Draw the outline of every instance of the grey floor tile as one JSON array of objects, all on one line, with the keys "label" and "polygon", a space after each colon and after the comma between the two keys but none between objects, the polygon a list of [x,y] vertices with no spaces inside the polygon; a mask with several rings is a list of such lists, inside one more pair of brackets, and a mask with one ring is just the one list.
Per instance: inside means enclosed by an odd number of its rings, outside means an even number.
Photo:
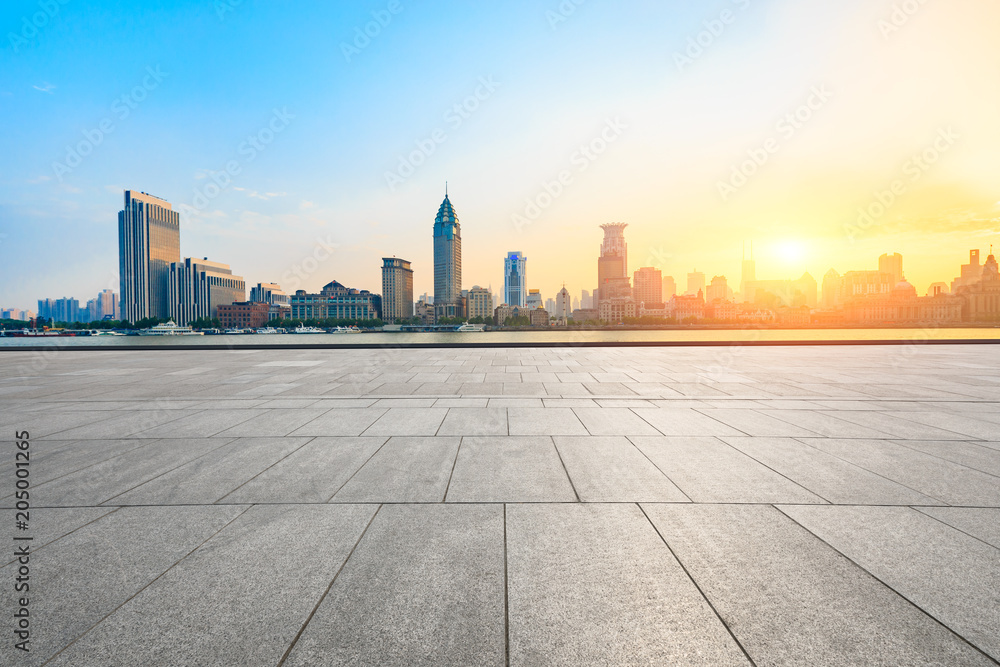
[{"label": "grey floor tile", "polygon": [[[253,507],[66,650],[52,665],[95,665],[186,664],[277,665],[376,512],[375,506],[342,506],[317,505]],[[147,622],[149,618],[161,619],[156,624]],[[124,645],[118,640],[130,637]]]},{"label": "grey floor tile", "polygon": [[249,409],[204,411],[199,413],[182,417],[171,422],[135,433],[136,437],[157,438],[205,438],[214,436],[231,427],[235,426],[267,412],[256,408]]},{"label": "grey floor tile", "polygon": [[967,508],[945,507],[920,507],[920,511],[993,546],[1000,549],[1000,508]]},{"label": "grey floor tile", "polygon": [[656,435],[660,433],[628,408],[571,408],[586,428],[590,435],[598,436],[617,435]]},{"label": "grey floor tile", "polygon": [[286,665],[430,665],[505,665],[504,605],[504,519],[501,505],[386,505],[380,511],[288,657]]},{"label": "grey floor tile", "polygon": [[289,434],[293,436],[358,436],[389,410],[387,408],[351,407],[336,407]]},{"label": "grey floor tile", "polygon": [[888,433],[840,419],[829,413],[816,411],[795,409],[796,410],[781,409],[777,410],[759,409],[759,413],[805,429],[823,437],[854,438],[888,438],[892,436]]},{"label": "grey floor tile", "polygon": [[221,438],[213,439],[181,439],[152,442],[149,446],[129,451],[121,455],[71,473],[34,488],[34,506],[59,506],[96,505],[183,465],[228,443],[230,439]]},{"label": "grey floor tile", "polygon": [[749,503],[787,502],[792,503],[826,503],[824,499],[716,438],[706,437],[631,437],[630,440],[694,502]]},{"label": "grey floor tile", "polygon": [[576,497],[551,438],[547,437],[467,437],[463,438],[446,496],[447,502],[575,502]]},{"label": "grey floor tile", "polygon": [[317,437],[312,440],[223,497],[219,502],[232,503],[326,503],[389,438],[383,437]]},{"label": "grey floor tile", "polygon": [[744,409],[709,409],[698,409],[704,415],[715,419],[736,429],[745,435],[760,437],[809,437],[819,435],[813,431],[766,415],[756,410]]},{"label": "grey floor tile", "polygon": [[669,664],[748,665],[745,656],[636,505],[571,505],[512,505],[507,507],[507,545],[511,665],[665,665]]},{"label": "grey floor tile", "polygon": [[260,437],[285,436],[324,414],[327,410],[322,408],[318,409],[298,408],[300,409],[270,409],[259,415],[218,433],[219,437]]},{"label": "grey floor tile", "polygon": [[440,435],[471,436],[508,435],[507,408],[484,408],[458,407],[449,409],[436,434]]},{"label": "grey floor tile", "polygon": [[892,505],[914,504],[923,505],[938,505],[940,501],[925,495],[794,439],[782,438],[741,438],[725,437],[723,441],[795,482],[831,503],[839,504]]},{"label": "grey floor tile", "polygon": [[741,431],[736,429],[693,409],[680,407],[660,407],[656,408],[633,408],[635,413],[658,430],[661,434],[671,436],[705,436],[744,435]]},{"label": "grey floor tile", "polygon": [[688,502],[688,498],[666,475],[626,438],[618,436],[557,437],[554,440],[577,493],[583,502],[634,502],[647,501],[670,502]]},{"label": "grey floor tile", "polygon": [[982,442],[940,441],[908,440],[910,441],[896,441],[901,445],[996,476],[1000,477],[1000,449],[993,448]]},{"label": "grey floor tile", "polygon": [[3,558],[0,558],[0,564],[8,564],[16,560],[14,553],[19,543],[13,538],[29,536],[32,538],[28,546],[33,553],[115,510],[111,508],[87,507],[85,508],[46,508],[30,510],[29,530],[25,531],[18,530],[12,520],[9,530],[9,545],[14,545]]},{"label": "grey floor tile", "polygon": [[310,441],[308,437],[290,438],[238,438],[229,443],[122,494],[108,499],[106,503],[114,505],[162,505],[185,504],[211,504],[221,499],[240,486]]},{"label": "grey floor tile", "polygon": [[801,440],[807,444],[951,505],[1000,506],[1000,486],[996,477],[915,450],[892,441],[880,440],[841,440],[829,438],[815,439]]},{"label": "grey floor tile", "polygon": [[391,408],[365,431],[363,435],[372,436],[432,436],[436,434],[449,409],[437,408]]},{"label": "grey floor tile", "polygon": [[426,502],[442,502],[450,479],[460,441],[459,437],[392,437],[334,496],[331,502],[419,503]]},{"label": "grey floor tile", "polygon": [[994,658],[1000,660],[1000,614],[982,612],[1000,609],[1000,550],[909,508],[838,507],[781,507],[783,511],[803,526],[955,632]]},{"label": "grey floor tile", "polygon": [[[174,507],[124,508],[82,528],[32,555],[31,562],[33,573],[45,574],[31,580],[31,612],[35,631],[32,635],[30,653],[15,652],[11,642],[6,640],[0,648],[0,662],[12,665],[40,665],[77,638],[243,512],[246,507],[228,506],[224,507]],[[2,595],[5,609],[15,609],[13,586],[4,586]],[[0,570],[6,581],[13,581],[14,564]],[[117,638],[127,642],[128,634]]]},{"label": "grey floor tile", "polygon": [[512,407],[507,409],[510,435],[588,435],[588,431],[570,407]]},{"label": "grey floor tile", "polygon": [[882,412],[862,411],[836,411],[835,416],[841,419],[865,426],[887,433],[892,438],[904,439],[953,440],[965,440],[969,437],[954,432],[932,427],[915,421],[909,416],[913,413],[897,413],[897,417]]},{"label": "grey floor tile", "polygon": [[898,664],[985,665],[991,662],[968,644],[772,507],[711,505],[645,505],[645,509],[671,548],[757,664],[857,665],[862,664]]}]

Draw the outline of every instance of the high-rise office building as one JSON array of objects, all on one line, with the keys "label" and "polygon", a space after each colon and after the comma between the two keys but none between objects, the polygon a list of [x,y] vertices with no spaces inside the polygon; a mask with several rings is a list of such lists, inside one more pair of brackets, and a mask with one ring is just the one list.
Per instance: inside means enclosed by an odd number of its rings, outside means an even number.
[{"label": "high-rise office building", "polygon": [[695,270],[687,275],[687,286],[686,295],[696,295],[700,292],[704,293],[706,282],[705,276],[703,272],[700,272],[695,269]]},{"label": "high-rise office building", "polygon": [[120,320],[120,300],[118,294],[114,291],[110,289],[105,289],[97,295],[97,319],[105,319]]},{"label": "high-rise office building", "polygon": [[883,273],[887,273],[892,275],[894,284],[904,281],[903,264],[903,260],[902,255],[896,252],[892,255],[884,254],[878,258],[878,270]]},{"label": "high-rise office building", "polygon": [[598,287],[595,296],[595,307],[599,307],[600,300],[612,298],[612,291],[616,294],[620,293],[622,284],[621,279],[628,281],[627,266],[627,245],[623,234],[628,223],[610,223],[601,225],[604,232],[604,236],[598,261]]},{"label": "high-rise office building", "polygon": [[662,279],[662,297],[665,303],[677,294],[676,280],[671,276],[664,276]]},{"label": "high-rise office building", "polygon": [[582,309],[592,309],[594,306],[593,302],[593,298],[591,294],[588,290],[581,290],[581,296],[579,306]]},{"label": "high-rise office building", "polygon": [[539,289],[529,289],[528,292],[525,306],[530,309],[543,308],[543,299]]},{"label": "high-rise office building", "polygon": [[186,258],[183,262],[173,262],[168,267],[168,316],[178,325],[185,326],[198,319],[217,317],[218,306],[244,302],[246,298],[245,280],[240,276],[234,275],[228,265],[203,259]]},{"label": "high-rise office building", "polygon": [[504,300],[508,305],[522,307],[526,305],[527,292],[526,273],[526,257],[520,252],[508,252],[504,265]]},{"label": "high-rise office building", "polygon": [[458,217],[446,192],[445,198],[439,208],[433,229],[434,251],[434,296],[433,300],[435,319],[464,317],[462,305],[462,286],[461,230]]},{"label": "high-rise office building", "polygon": [[126,190],[124,194],[124,208],[118,215],[120,259],[121,318],[133,322],[149,317],[165,319],[170,315],[169,281],[170,263],[180,262],[179,228],[179,215],[166,201],[144,193]]},{"label": "high-rise office building", "polygon": [[410,262],[396,257],[391,258],[383,258],[382,275],[382,297],[383,319],[389,322],[413,319],[413,273]]},{"label": "high-rise office building", "polygon": [[661,270],[651,267],[643,267],[636,271],[633,276],[633,300],[638,304],[644,304],[648,308],[652,308],[654,304],[659,304],[663,303],[662,288],[662,274]]}]

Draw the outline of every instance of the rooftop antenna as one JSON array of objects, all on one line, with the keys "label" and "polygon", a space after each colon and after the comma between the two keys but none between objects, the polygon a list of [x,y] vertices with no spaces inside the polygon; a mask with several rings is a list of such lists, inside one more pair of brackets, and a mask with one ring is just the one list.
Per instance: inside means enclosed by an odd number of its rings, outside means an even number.
[{"label": "rooftop antenna", "polygon": [[448,196],[448,183],[446,180],[446,199]]}]

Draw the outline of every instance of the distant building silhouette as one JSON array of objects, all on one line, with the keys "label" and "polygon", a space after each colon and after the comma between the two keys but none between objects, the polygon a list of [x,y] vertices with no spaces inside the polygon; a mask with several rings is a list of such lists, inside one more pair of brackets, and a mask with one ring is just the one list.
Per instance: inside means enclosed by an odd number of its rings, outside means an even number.
[{"label": "distant building silhouette", "polygon": [[622,279],[628,284],[627,261],[627,244],[623,233],[628,223],[610,223],[601,225],[604,236],[598,260],[598,287],[595,294],[596,306],[599,310],[600,301],[612,298],[622,298]]}]

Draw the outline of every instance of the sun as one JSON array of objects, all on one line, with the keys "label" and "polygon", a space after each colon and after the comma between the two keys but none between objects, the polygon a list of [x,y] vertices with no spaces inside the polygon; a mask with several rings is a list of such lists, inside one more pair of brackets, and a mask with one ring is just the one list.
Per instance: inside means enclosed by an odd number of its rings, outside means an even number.
[{"label": "sun", "polygon": [[787,266],[799,266],[805,261],[807,254],[807,248],[805,243],[801,241],[789,239],[777,242],[775,249],[775,255],[781,262]]}]

